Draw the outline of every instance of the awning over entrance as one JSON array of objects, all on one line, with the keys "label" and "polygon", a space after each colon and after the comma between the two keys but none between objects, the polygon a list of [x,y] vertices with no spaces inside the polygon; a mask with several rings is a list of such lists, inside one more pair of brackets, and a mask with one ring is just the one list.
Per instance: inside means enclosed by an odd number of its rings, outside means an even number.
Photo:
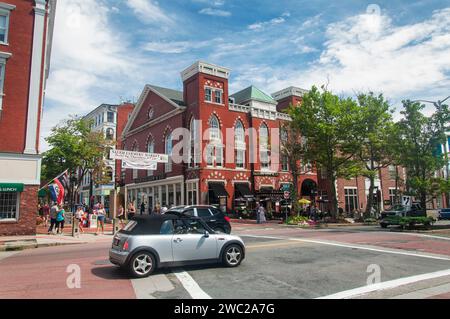
[{"label": "awning over entrance", "polygon": [[14,183],[9,183],[3,184],[5,183],[0,183],[0,192],[23,192],[24,188],[24,184]]},{"label": "awning over entrance", "polygon": [[209,183],[209,189],[210,193],[214,194],[214,196],[218,198],[225,197],[229,197],[229,195],[226,190],[224,184],[220,183]]},{"label": "awning over entrance", "polygon": [[250,199],[254,198],[254,196],[250,189],[249,185],[246,183],[236,183],[235,186],[236,197],[241,197],[245,198]]}]

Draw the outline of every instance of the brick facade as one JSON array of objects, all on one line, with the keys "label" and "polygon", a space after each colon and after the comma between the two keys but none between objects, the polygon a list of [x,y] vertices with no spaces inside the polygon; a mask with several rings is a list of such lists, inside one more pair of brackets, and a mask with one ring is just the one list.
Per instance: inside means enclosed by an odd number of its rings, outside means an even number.
[{"label": "brick facade", "polygon": [[0,222],[0,235],[3,236],[28,235],[36,235],[36,221],[38,200],[37,195],[39,186],[25,186],[23,191],[20,195],[20,202],[19,221],[14,221]]},{"label": "brick facade", "polygon": [[56,0],[5,0],[0,3],[3,15],[7,14],[6,24],[7,36],[5,43],[0,43],[0,61],[4,75],[0,111],[0,185],[18,184],[25,189],[20,194],[20,203],[16,208],[19,212],[19,220],[10,217],[14,208],[4,203],[0,203],[3,210],[7,205],[9,211],[0,211],[0,235],[30,235],[35,233],[36,225],[38,186],[40,182],[40,173],[41,159],[39,145],[39,141],[45,85],[48,75],[50,61],[51,43],[56,6]]}]

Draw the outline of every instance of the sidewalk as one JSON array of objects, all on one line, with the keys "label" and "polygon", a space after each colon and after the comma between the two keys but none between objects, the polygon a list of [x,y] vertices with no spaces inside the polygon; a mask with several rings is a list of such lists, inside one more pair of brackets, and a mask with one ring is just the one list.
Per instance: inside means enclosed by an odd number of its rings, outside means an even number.
[{"label": "sidewalk", "polygon": [[93,233],[88,233],[82,234],[78,237],[73,237],[67,233],[60,235],[47,235],[39,234],[35,236],[14,236],[0,237],[0,252],[5,251],[12,251],[45,247],[65,245],[82,244],[97,242],[107,242],[112,241],[112,232],[105,232],[105,235],[99,235],[97,236]]}]

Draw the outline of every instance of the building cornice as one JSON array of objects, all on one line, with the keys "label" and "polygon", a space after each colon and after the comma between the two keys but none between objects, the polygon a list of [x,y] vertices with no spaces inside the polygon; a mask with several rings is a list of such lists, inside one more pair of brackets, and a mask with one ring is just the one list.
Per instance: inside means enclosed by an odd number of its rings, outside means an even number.
[{"label": "building cornice", "polygon": [[294,96],[299,97],[303,97],[304,94],[308,93],[308,90],[292,86],[291,87],[278,91],[272,94],[272,96],[275,100],[279,101],[287,97]]},{"label": "building cornice", "polygon": [[16,6],[14,5],[2,2],[0,2],[0,9],[11,11],[16,9]]},{"label": "building cornice", "polygon": [[187,68],[183,71],[182,70],[181,75],[183,82],[190,78],[196,74],[198,73],[202,73],[211,75],[222,78],[228,79],[230,75],[230,69],[216,65],[201,61],[197,61],[197,62]]}]

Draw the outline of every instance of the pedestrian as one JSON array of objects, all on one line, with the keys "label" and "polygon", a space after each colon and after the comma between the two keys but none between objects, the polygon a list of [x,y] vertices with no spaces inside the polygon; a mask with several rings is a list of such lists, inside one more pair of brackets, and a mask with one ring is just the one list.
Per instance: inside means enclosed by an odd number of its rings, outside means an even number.
[{"label": "pedestrian", "polygon": [[161,213],[161,209],[159,204],[157,204],[154,209],[153,212],[153,214],[160,215]]},{"label": "pedestrian", "polygon": [[266,219],[266,212],[264,206],[261,205],[259,209],[260,220],[260,224],[261,223],[263,224],[267,222]]},{"label": "pedestrian", "polygon": [[56,219],[57,230],[57,233],[62,234],[63,234],[65,219],[65,212],[64,208],[62,208],[58,211]]},{"label": "pedestrian", "polygon": [[118,218],[121,225],[122,230],[125,226],[124,222],[125,216],[125,211],[123,206],[121,204],[119,207],[118,214],[117,218]]},{"label": "pedestrian", "polygon": [[50,226],[48,230],[48,234],[54,234],[54,229],[57,224],[57,216],[59,209],[58,205],[55,202],[54,204],[50,210]]},{"label": "pedestrian", "polygon": [[127,209],[128,219],[132,219],[135,216],[136,210],[132,202],[131,201],[128,205]]},{"label": "pedestrian", "polygon": [[145,212],[145,205],[144,200],[141,204],[140,209],[140,215],[143,215]]},{"label": "pedestrian", "polygon": [[165,214],[168,210],[169,209],[165,206],[164,205],[161,209],[161,214]]},{"label": "pedestrian", "polygon": [[96,235],[98,235],[99,228],[101,227],[102,233],[103,236],[104,234],[104,224],[105,220],[106,212],[102,204],[100,204],[98,209],[97,210],[97,224]]},{"label": "pedestrian", "polygon": [[50,212],[50,208],[48,204],[46,202],[45,205],[43,207],[43,218],[45,227],[48,227],[49,218]]},{"label": "pedestrian", "polygon": [[79,206],[75,214],[75,220],[77,221],[78,225],[79,234],[80,233],[84,233],[83,227],[84,211],[83,207],[81,206]]},{"label": "pedestrian", "polygon": [[262,204],[258,203],[256,205],[256,218],[257,224],[260,224],[260,211],[261,205]]}]

